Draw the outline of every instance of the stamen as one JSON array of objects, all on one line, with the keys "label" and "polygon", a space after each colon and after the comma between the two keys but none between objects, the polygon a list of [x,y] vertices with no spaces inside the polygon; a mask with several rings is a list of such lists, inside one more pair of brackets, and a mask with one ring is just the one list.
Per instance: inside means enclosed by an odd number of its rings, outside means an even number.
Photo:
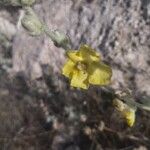
[{"label": "stamen", "polygon": [[78,67],[76,68],[83,71],[87,69],[87,65],[86,64],[82,62],[78,62],[76,67]]}]

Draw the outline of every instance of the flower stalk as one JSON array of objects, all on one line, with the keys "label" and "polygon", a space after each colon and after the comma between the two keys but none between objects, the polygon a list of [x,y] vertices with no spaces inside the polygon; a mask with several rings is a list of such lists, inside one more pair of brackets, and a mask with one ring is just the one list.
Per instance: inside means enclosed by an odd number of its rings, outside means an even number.
[{"label": "flower stalk", "polygon": [[38,36],[42,34],[43,33],[44,33],[49,37],[50,37],[53,42],[54,42],[55,46],[60,47],[61,47],[66,50],[70,48],[70,40],[68,36],[61,32],[57,30],[55,30],[53,31],[48,28],[48,26],[39,19],[36,14],[31,7],[24,7],[25,13],[25,14],[21,21],[23,27],[28,31],[30,35],[34,36]]}]

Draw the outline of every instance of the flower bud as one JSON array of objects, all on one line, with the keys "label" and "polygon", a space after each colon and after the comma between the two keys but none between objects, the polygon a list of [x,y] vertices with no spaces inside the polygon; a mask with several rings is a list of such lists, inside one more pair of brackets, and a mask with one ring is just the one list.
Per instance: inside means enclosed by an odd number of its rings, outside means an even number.
[{"label": "flower bud", "polygon": [[49,30],[47,26],[45,24],[44,30],[46,34],[50,37],[53,42],[54,42],[55,46],[64,48],[65,49],[69,49],[70,45],[70,40],[68,36],[61,32],[57,30],[53,31]]},{"label": "flower bud", "polygon": [[126,121],[129,127],[132,127],[134,125],[136,116],[136,111],[137,107],[129,104],[127,104],[120,100],[116,98],[116,99],[113,100],[113,104],[115,107],[121,114]]},{"label": "flower bud", "polygon": [[67,47],[67,46],[69,43],[70,42],[68,37],[63,33],[57,30],[55,30],[54,33],[54,39],[52,39],[54,43],[57,47],[63,47],[63,48]]},{"label": "flower bud", "polygon": [[32,9],[33,8],[27,7],[25,9],[26,13],[25,11],[25,16],[23,17],[21,21],[22,25],[31,35],[36,36],[42,34],[44,31],[43,25],[41,21],[39,19],[35,13]]}]

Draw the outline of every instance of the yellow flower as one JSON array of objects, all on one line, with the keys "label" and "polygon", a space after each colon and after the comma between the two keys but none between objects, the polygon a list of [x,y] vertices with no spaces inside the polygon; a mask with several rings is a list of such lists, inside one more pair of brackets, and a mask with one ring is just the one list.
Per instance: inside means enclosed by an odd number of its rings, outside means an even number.
[{"label": "yellow flower", "polygon": [[98,85],[106,85],[110,83],[110,80],[112,75],[112,71],[110,67],[101,62],[100,54],[98,53],[93,49],[87,45],[82,45],[78,51],[74,50],[69,50],[67,51],[67,55],[68,59],[62,70],[62,73],[71,80],[71,86],[86,89],[89,87],[89,84]]},{"label": "yellow flower", "polygon": [[129,127],[132,127],[134,125],[136,116],[135,114],[136,112],[136,108],[132,107],[131,107],[120,100],[118,99],[114,99],[113,102],[113,104],[119,112],[120,112],[123,117],[124,118],[125,118],[127,123]]}]

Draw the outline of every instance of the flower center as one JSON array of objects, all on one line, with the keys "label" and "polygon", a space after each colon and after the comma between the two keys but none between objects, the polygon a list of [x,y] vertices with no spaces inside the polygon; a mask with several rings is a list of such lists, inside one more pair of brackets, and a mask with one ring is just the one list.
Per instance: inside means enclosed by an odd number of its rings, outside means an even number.
[{"label": "flower center", "polygon": [[85,63],[81,62],[77,62],[77,65],[76,66],[78,70],[82,70],[83,71],[87,70],[87,65]]}]

